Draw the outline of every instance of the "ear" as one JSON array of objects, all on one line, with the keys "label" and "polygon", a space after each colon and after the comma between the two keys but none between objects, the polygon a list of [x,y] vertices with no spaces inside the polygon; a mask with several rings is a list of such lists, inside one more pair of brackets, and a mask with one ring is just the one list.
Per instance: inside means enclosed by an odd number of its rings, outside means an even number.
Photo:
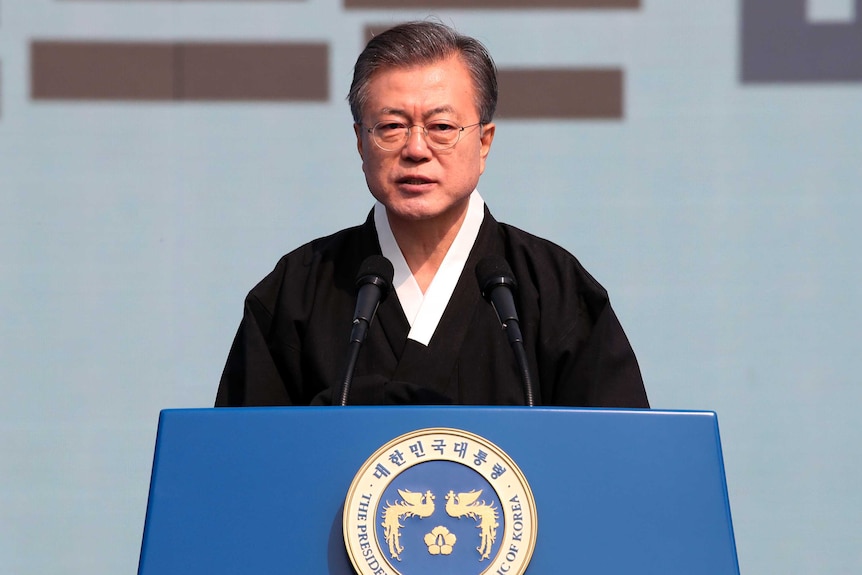
[{"label": "ear", "polygon": [[482,130],[480,137],[480,151],[481,173],[484,172],[486,159],[489,154],[494,137],[496,127],[494,123],[489,123],[479,128]]},{"label": "ear", "polygon": [[357,122],[353,126],[357,141],[357,150],[360,156],[360,158],[364,160],[363,151],[362,131],[362,127]]}]

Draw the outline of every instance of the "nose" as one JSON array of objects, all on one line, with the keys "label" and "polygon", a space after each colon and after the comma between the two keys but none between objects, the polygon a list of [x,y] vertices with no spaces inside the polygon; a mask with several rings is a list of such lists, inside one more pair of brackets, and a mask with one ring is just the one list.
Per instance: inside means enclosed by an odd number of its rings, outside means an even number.
[{"label": "nose", "polygon": [[408,128],[407,140],[402,149],[402,155],[415,159],[421,159],[430,156],[431,151],[427,143],[424,127],[415,125]]}]

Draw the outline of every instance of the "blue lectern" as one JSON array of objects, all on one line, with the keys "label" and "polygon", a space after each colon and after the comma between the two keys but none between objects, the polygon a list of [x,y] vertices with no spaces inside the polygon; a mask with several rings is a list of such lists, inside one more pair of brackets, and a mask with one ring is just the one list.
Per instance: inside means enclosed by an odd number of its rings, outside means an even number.
[{"label": "blue lectern", "polygon": [[[682,575],[734,575],[739,573],[716,416],[710,412],[676,412],[641,410],[469,407],[252,408],[165,410],[160,418],[138,575],[255,574],[352,575],[354,571],[345,549],[342,520],[345,499],[352,482],[371,455],[396,437],[424,428],[452,428],[483,437],[506,452],[529,483],[537,515],[536,539],[527,575],[576,573]],[[436,545],[433,552],[444,553],[452,549]],[[388,567],[384,573],[411,573]],[[440,509],[445,503],[440,495],[435,499]]]}]

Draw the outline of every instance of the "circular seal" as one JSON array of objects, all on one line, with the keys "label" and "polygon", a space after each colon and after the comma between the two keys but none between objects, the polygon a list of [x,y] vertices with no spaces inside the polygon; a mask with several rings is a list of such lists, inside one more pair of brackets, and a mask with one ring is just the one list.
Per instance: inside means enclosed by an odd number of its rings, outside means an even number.
[{"label": "circular seal", "polygon": [[537,514],[533,494],[522,472],[506,453],[487,439],[465,431],[451,428],[427,428],[404,434],[381,447],[364,463],[354,478],[346,498],[343,517],[343,534],[348,555],[358,575],[429,575],[442,573],[523,575],[534,551],[537,532]]}]

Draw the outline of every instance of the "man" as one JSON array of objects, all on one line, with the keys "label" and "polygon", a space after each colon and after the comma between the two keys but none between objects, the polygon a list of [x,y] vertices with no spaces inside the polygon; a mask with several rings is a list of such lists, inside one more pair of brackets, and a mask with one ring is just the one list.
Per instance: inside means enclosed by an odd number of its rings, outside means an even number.
[{"label": "man", "polygon": [[519,287],[515,296],[530,371],[534,374],[536,405],[649,407],[636,359],[601,286],[561,247],[494,220],[476,189],[494,139],[497,87],[494,63],[482,44],[438,23],[416,22],[400,25],[373,38],[358,59],[349,96],[358,148],[367,184],[377,203],[364,224],[314,241],[284,256],[271,273],[247,295],[243,319],[224,369],[216,400],[216,406],[279,405],[325,405],[337,403],[346,360],[350,324],[356,300],[355,275],[367,256],[380,253],[394,263],[394,290],[380,305],[357,360],[348,404],[467,404],[524,405],[525,397],[516,358],[493,307],[483,299],[474,272],[478,262],[488,255],[499,255],[509,262]]}]

